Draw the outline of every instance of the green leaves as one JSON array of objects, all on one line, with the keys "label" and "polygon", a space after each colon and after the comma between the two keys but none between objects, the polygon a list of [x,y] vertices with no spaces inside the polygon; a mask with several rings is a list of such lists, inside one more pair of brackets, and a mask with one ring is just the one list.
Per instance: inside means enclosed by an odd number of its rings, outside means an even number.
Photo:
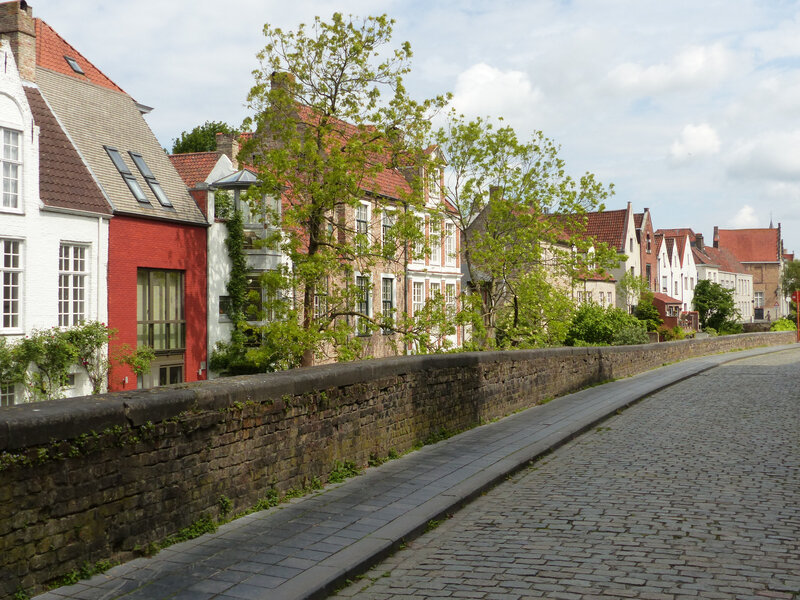
[{"label": "green leaves", "polygon": [[699,315],[700,323],[703,328],[710,327],[718,331],[728,331],[735,325],[735,321],[739,314],[735,306],[733,291],[724,287],[719,283],[706,280],[700,280],[695,287],[694,294],[694,305]]}]

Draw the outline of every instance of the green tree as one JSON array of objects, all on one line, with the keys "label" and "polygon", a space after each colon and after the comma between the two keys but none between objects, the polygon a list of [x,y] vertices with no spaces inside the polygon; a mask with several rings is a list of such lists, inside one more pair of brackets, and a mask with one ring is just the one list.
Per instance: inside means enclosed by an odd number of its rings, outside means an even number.
[{"label": "green tree", "polygon": [[77,363],[87,374],[92,388],[92,394],[102,393],[107,385],[107,378],[110,366],[108,355],[108,344],[115,335],[117,330],[110,329],[103,323],[91,321],[64,331],[63,334],[68,342],[75,348]]},{"label": "green tree", "polygon": [[658,331],[663,323],[663,320],[653,302],[654,298],[653,292],[646,288],[640,295],[634,314],[637,318],[645,323],[648,332]]},{"label": "green tree", "polygon": [[785,265],[782,275],[781,284],[783,291],[787,296],[798,290],[800,290],[800,260],[793,260]]},{"label": "green tree", "polygon": [[620,279],[617,284],[620,296],[625,299],[626,306],[631,307],[637,306],[643,294],[649,291],[648,284],[642,277],[626,272]]},{"label": "green tree", "polygon": [[710,327],[719,332],[729,332],[735,329],[737,319],[739,314],[735,307],[733,291],[724,287],[718,283],[707,280],[702,280],[697,283],[694,292],[694,304],[699,316],[701,328]]},{"label": "green tree", "polygon": [[216,150],[216,133],[235,134],[236,132],[231,126],[223,122],[215,121],[206,121],[204,124],[196,126],[189,132],[183,131],[179,137],[173,141],[172,154],[178,154],[196,152],[207,152]]},{"label": "green tree", "polygon": [[[421,167],[428,158],[423,149],[432,111],[444,104],[444,97],[418,103],[409,97],[402,78],[410,71],[411,48],[407,42],[391,50],[392,21],[385,16],[358,19],[335,13],[329,23],[317,18],[311,26],[288,32],[265,24],[266,47],[257,55],[262,66],[254,72],[255,82],[247,99],[255,115],[245,123],[255,132],[242,150],[259,174],[260,185],[250,193],[253,201],[282,194],[281,233],[265,243],[279,245],[292,262],[292,270],[282,269],[266,308],[273,320],[259,330],[264,365],[312,365],[316,355],[333,348],[339,359],[358,355],[360,342],[354,323],[359,322],[359,333],[368,333],[381,327],[381,321],[354,308],[365,290],[354,284],[356,273],[368,273],[379,259],[403,260],[405,241],[419,235],[412,209],[422,207],[421,185],[411,177],[411,192],[402,195],[400,204],[372,191],[376,177],[388,167]],[[365,198],[379,214],[391,206],[397,208],[392,232],[393,245],[382,245],[358,231],[345,215],[358,207]],[[288,297],[298,298],[294,303],[285,302]]]},{"label": "green tree", "polygon": [[[555,327],[563,296],[580,277],[611,266],[617,255],[602,244],[594,244],[586,237],[584,216],[587,211],[603,210],[603,202],[613,194],[613,186],[605,187],[588,172],[577,180],[566,174],[564,161],[560,158],[558,145],[537,130],[528,141],[521,141],[511,126],[496,127],[486,119],[468,120],[451,112],[446,126],[437,131],[436,140],[448,161],[445,199],[456,209],[451,218],[464,233],[462,240],[463,262],[476,300],[467,304],[476,308],[484,326],[473,330],[477,347],[490,348],[499,344],[536,344],[547,337],[547,327]],[[570,312],[561,311],[562,321],[568,323]]]},{"label": "green tree", "polygon": [[31,380],[31,392],[33,400],[49,400],[62,398],[66,387],[71,368],[77,363],[78,352],[76,348],[62,331],[55,327],[48,330],[34,330],[30,335],[21,341],[21,356],[23,364],[27,365],[33,362],[34,368],[30,374]]},{"label": "green tree", "polygon": [[23,353],[21,344],[17,342],[13,343],[8,341],[5,337],[0,337],[0,386],[9,386],[26,381],[25,380],[29,361]]}]

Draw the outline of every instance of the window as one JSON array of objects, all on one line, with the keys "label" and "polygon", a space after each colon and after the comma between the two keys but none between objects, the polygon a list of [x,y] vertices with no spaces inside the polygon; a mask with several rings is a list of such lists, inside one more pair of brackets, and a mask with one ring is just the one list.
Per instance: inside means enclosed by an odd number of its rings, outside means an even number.
[{"label": "window", "polygon": [[429,223],[430,225],[429,243],[430,247],[430,261],[431,265],[441,265],[441,249],[442,245],[441,224],[437,218],[432,217]]},{"label": "window", "polygon": [[421,232],[421,236],[413,244],[411,261],[425,262],[424,250],[425,226],[425,217],[416,214],[415,219],[417,227],[417,231]]},{"label": "window", "polygon": [[448,315],[453,316],[456,310],[456,283],[445,283],[445,303],[447,310]]},{"label": "window", "polygon": [[455,233],[456,229],[454,223],[447,222],[445,225],[445,237],[444,241],[445,253],[445,263],[448,265],[456,265],[456,240]]},{"label": "window", "polygon": [[629,238],[629,250],[632,254],[633,250],[633,238]]},{"label": "window", "polygon": [[181,350],[185,348],[185,334],[186,326],[184,310],[184,274],[180,271],[172,271],[139,269],[137,275],[137,346],[151,346],[155,351]]},{"label": "window", "polygon": [[576,298],[578,303],[582,303],[583,299],[583,292],[581,291],[577,291],[576,294]]},{"label": "window", "polygon": [[327,316],[328,312],[328,281],[326,278],[324,281],[318,282],[315,287],[314,306],[314,318],[319,319]]},{"label": "window", "polygon": [[394,248],[394,242],[392,232],[392,228],[395,224],[395,215],[390,212],[383,212],[381,219],[381,243],[385,248],[389,243],[391,248]]},{"label": "window", "polygon": [[664,293],[668,293],[668,280],[667,276],[662,276],[662,292]]},{"label": "window", "polygon": [[357,233],[356,245],[360,251],[365,251],[369,241],[368,237],[369,229],[369,206],[364,203],[360,203],[356,208],[356,212],[355,216],[356,222],[356,235]]},{"label": "window", "polygon": [[585,297],[587,302],[591,303],[593,300],[593,292],[591,291],[587,291]]},{"label": "window", "polygon": [[678,281],[675,281],[674,284],[674,294],[677,298],[677,296],[679,292],[679,285]]},{"label": "window", "polygon": [[174,384],[183,382],[183,364],[175,364],[173,365],[163,365],[159,366],[159,386],[162,386],[170,384]]},{"label": "window", "polygon": [[172,205],[158,182],[156,178],[150,170],[144,159],[140,154],[130,151],[129,153],[141,174],[145,179],[153,193],[156,197],[161,205],[165,207],[172,207]]},{"label": "window", "polygon": [[601,307],[604,307],[605,305],[605,293],[602,291],[600,291],[599,294],[599,302]]},{"label": "window", "polygon": [[651,238],[649,232],[646,237],[646,251],[649,255],[651,252]]},{"label": "window", "polygon": [[430,200],[438,199],[440,195],[441,171],[439,168],[431,167],[430,171],[430,175],[428,181],[428,192]]},{"label": "window", "polygon": [[79,245],[61,244],[59,258],[59,299],[58,304],[59,326],[71,326],[83,323],[86,317],[86,285],[88,277],[87,247]]},{"label": "window", "polygon": [[21,136],[20,132],[4,128],[0,128],[2,132],[2,155],[0,158],[2,161],[2,208],[7,209],[21,209],[19,198],[20,171],[21,165],[20,144]]},{"label": "window", "polygon": [[648,289],[652,289],[652,272],[651,265],[647,263],[646,268],[646,277],[647,285]]},{"label": "window", "polygon": [[140,185],[124,161],[119,151],[112,147],[104,146],[104,147],[110,158],[127,185],[131,192],[138,202],[145,204],[150,204]]},{"label": "window", "polygon": [[[394,279],[390,277],[383,277],[382,280],[381,290],[382,308],[382,314],[384,322],[393,322],[394,304]],[[386,334],[390,334],[392,330],[384,328],[382,333]]]},{"label": "window", "polygon": [[613,304],[613,294],[612,292],[608,292],[608,302],[609,306],[612,306]]},{"label": "window", "polygon": [[12,385],[0,385],[0,406],[11,406],[15,404],[15,385],[11,384]]},{"label": "window", "polygon": [[414,281],[412,284],[412,316],[416,314],[423,309],[425,296],[424,287],[424,282]]},{"label": "window", "polygon": [[2,303],[2,321],[0,325],[3,329],[13,329],[21,327],[20,319],[21,299],[21,275],[22,271],[21,254],[21,242],[17,240],[0,239],[0,250],[2,254],[2,262],[0,262],[0,276],[2,280],[2,288],[0,292],[0,299]]},{"label": "window", "polygon": [[[356,276],[356,285],[358,289],[356,311],[362,315],[370,317],[370,281],[368,276]],[[362,317],[356,317],[356,327],[358,335],[369,335],[368,321]]]},{"label": "window", "polygon": [[85,75],[85,73],[81,67],[78,63],[75,58],[65,55],[64,57],[66,61],[74,72],[78,74]]},{"label": "window", "polygon": [[764,293],[763,291],[759,292],[758,291],[754,293],[754,300],[755,308],[763,308],[764,306]]}]

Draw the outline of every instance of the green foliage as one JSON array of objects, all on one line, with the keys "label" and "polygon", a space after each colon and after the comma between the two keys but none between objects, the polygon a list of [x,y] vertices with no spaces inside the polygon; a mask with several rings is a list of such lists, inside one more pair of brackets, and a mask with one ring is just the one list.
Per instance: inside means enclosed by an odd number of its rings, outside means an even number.
[{"label": "green foliage", "polygon": [[674,341],[681,340],[685,339],[686,335],[685,331],[677,325],[671,328],[663,328],[662,330],[663,336],[665,341]]},{"label": "green foliage", "polygon": [[69,340],[63,331],[57,328],[52,328],[48,330],[35,330],[28,336],[19,342],[21,346],[21,355],[26,365],[30,363],[35,367],[30,374],[30,392],[34,401],[63,398],[64,389],[68,384],[68,378],[71,368],[76,364],[78,356],[78,350]]},{"label": "green foliage", "polygon": [[355,463],[351,461],[338,462],[337,460],[328,476],[328,483],[339,483],[344,481],[349,478],[359,475],[361,471]]},{"label": "green foliage", "polygon": [[632,315],[619,308],[613,307],[604,308],[592,303],[580,305],[567,333],[565,343],[571,346],[643,344],[648,342],[645,324]]},{"label": "green foliage", "polygon": [[168,537],[158,545],[162,549],[177,543],[194,539],[206,533],[212,533],[216,531],[217,526],[213,519],[208,515],[201,515],[201,517],[191,525]]},{"label": "green foliage", "polygon": [[699,314],[700,324],[704,330],[708,325],[721,333],[730,333],[737,329],[735,320],[740,316],[735,307],[733,291],[724,287],[719,283],[701,279],[697,284],[694,291],[694,305]]},{"label": "green foliage", "polygon": [[652,291],[646,289],[641,292],[634,314],[637,318],[645,323],[648,332],[658,331],[663,323],[663,320],[653,302],[654,296]]},{"label": "green foliage", "polygon": [[626,300],[626,306],[630,307],[636,305],[641,301],[642,295],[645,295],[649,291],[647,282],[641,277],[627,271],[620,279],[617,284],[620,296]]},{"label": "green foliage", "polygon": [[704,332],[713,337],[718,336],[718,334],[717,330],[711,327],[705,327],[703,330]]},{"label": "green foliage", "polygon": [[115,359],[121,364],[127,365],[131,368],[135,375],[142,376],[150,370],[150,366],[155,357],[155,353],[153,349],[147,346],[141,346],[134,349],[127,344],[124,344],[118,348],[115,354]]},{"label": "green foliage", "polygon": [[216,133],[235,134],[236,132],[233,128],[224,122],[206,121],[204,124],[196,126],[189,132],[185,131],[181,133],[179,138],[173,141],[172,154],[176,154],[196,152],[206,152],[216,150]]},{"label": "green foliage", "polygon": [[770,331],[796,331],[796,324],[790,320],[785,318],[775,320],[770,327]]},{"label": "green foliage", "polygon": [[223,518],[228,515],[233,507],[233,503],[231,499],[225,495],[221,495],[218,502],[220,514]]},{"label": "green foliage", "polygon": [[0,336],[0,385],[5,386],[23,382],[26,377],[27,367],[29,362],[23,353],[23,348],[21,344],[9,342],[5,337]]},{"label": "green foliage", "polygon": [[98,394],[102,392],[107,383],[107,378],[110,367],[110,362],[108,356],[108,344],[116,334],[116,330],[110,329],[103,323],[92,321],[69,329],[64,332],[65,337],[76,349],[78,363],[86,372],[91,384],[93,394]]},{"label": "green foliage", "polygon": [[445,197],[456,210],[453,220],[464,233],[462,240],[463,261],[475,299],[471,304],[472,320],[477,324],[476,315],[484,324],[473,329],[473,346],[486,350],[497,345],[533,346],[556,342],[563,337],[570,311],[558,315],[565,292],[557,289],[558,281],[568,290],[573,282],[594,272],[601,272],[617,261],[616,252],[587,240],[583,215],[588,211],[602,210],[604,201],[613,194],[613,186],[605,187],[588,173],[578,179],[566,175],[564,161],[560,158],[558,145],[539,131],[534,132],[529,141],[521,141],[512,127],[496,127],[487,119],[468,120],[451,112],[447,124],[436,133],[436,140],[448,160],[448,176],[444,191]]},{"label": "green foliage", "polygon": [[[316,18],[311,27],[300,26],[296,31],[285,31],[265,24],[266,47],[257,55],[261,64],[248,98],[255,116],[249,122],[255,133],[243,148],[259,174],[260,185],[251,191],[254,199],[274,196],[276,190],[291,190],[283,202],[281,238],[275,240],[292,263],[292,271],[281,271],[280,294],[269,296],[265,312],[275,320],[257,331],[262,351],[247,353],[255,362],[273,368],[314,363],[315,357],[326,355],[341,359],[364,356],[361,335],[378,329],[382,323],[375,316],[360,314],[356,307],[361,291],[354,285],[355,273],[370,274],[378,259],[406,261],[406,241],[420,235],[414,211],[423,209],[421,182],[411,181],[412,191],[400,199],[404,210],[396,210],[390,245],[356,231],[351,218],[344,218],[368,198],[374,215],[397,204],[379,195],[367,197],[363,189],[383,170],[394,165],[423,166],[428,157],[422,152],[432,110],[444,105],[444,97],[418,103],[409,97],[402,79],[410,70],[411,49],[407,43],[391,49],[392,21],[384,15],[360,20],[335,13],[330,23]],[[289,308],[282,306],[282,297],[297,297],[297,303]],[[296,321],[300,327],[275,325],[281,319]]]},{"label": "green foliage", "polygon": [[790,295],[795,291],[800,290],[800,260],[793,260],[785,265],[784,270],[782,274],[781,285],[784,294]]}]

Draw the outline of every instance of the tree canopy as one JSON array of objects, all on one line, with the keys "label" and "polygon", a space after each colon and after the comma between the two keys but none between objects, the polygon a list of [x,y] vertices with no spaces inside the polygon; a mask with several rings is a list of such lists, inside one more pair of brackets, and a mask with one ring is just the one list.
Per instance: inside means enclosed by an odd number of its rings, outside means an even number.
[{"label": "tree canopy", "polygon": [[172,154],[178,154],[196,152],[207,152],[216,150],[216,133],[234,134],[236,130],[224,122],[214,121],[206,121],[204,124],[196,126],[189,132],[183,131],[179,137],[173,141]]},{"label": "tree canopy", "polygon": [[723,331],[730,328],[734,323],[739,314],[736,309],[732,290],[726,288],[717,282],[706,280],[700,280],[697,284],[694,291],[694,306],[698,312],[700,323],[702,328],[710,327],[718,331]]}]

